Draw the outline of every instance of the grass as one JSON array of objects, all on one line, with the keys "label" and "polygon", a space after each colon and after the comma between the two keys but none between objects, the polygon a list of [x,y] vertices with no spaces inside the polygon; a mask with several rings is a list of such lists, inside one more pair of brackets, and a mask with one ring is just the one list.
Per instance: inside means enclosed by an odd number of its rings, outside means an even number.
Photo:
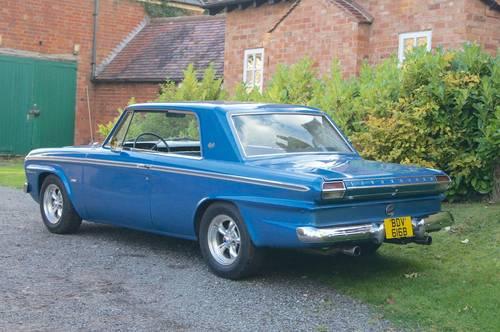
[{"label": "grass", "polygon": [[18,188],[18,189],[22,188],[25,181],[25,175],[23,167],[23,159],[9,159],[11,160],[4,159],[0,159],[0,186],[5,186],[9,187]]},{"label": "grass", "polygon": [[498,331],[500,324],[500,316],[497,311],[500,306],[500,274],[498,241],[500,234],[500,205],[491,205],[478,203],[448,204],[443,207],[454,214],[456,222],[449,232],[443,231],[433,234],[433,243],[430,247],[412,244],[404,246],[384,245],[374,257],[356,259],[340,257],[335,261],[336,267],[334,275],[326,277],[322,272],[319,277],[335,288],[349,295],[376,306],[387,319],[404,328],[429,331]]},{"label": "grass", "polygon": [[[340,256],[334,259],[334,269],[316,271],[318,278],[345,293],[373,305],[383,313],[384,317],[405,328],[434,331],[497,331],[500,324],[500,316],[497,311],[500,306],[500,272],[498,243],[500,235],[500,205],[491,205],[479,203],[449,204],[443,208],[452,211],[457,223],[447,232],[443,231],[433,234],[433,245],[423,246],[413,244],[402,246],[385,244],[375,256],[356,259]],[[25,180],[22,160],[0,160],[0,185],[21,188]]]}]

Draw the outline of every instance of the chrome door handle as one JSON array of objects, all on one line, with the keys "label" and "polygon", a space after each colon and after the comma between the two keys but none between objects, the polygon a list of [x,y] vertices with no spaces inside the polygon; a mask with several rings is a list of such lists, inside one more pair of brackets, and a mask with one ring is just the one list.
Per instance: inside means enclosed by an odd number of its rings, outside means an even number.
[{"label": "chrome door handle", "polygon": [[137,168],[146,169],[150,169],[151,167],[150,165],[144,164],[137,164]]}]

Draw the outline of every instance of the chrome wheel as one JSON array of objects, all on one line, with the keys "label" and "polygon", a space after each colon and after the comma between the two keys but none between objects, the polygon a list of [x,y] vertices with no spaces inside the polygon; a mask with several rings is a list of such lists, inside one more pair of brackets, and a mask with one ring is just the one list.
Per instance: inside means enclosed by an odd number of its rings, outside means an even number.
[{"label": "chrome wheel", "polygon": [[235,221],[230,217],[226,215],[218,215],[213,218],[209,225],[207,237],[209,250],[213,258],[221,265],[230,265],[238,258],[240,251],[241,238],[239,229]]},{"label": "chrome wheel", "polygon": [[51,184],[46,187],[43,198],[43,208],[45,216],[48,222],[52,224],[57,224],[60,220],[62,216],[63,210],[63,196],[61,190],[56,184]]}]

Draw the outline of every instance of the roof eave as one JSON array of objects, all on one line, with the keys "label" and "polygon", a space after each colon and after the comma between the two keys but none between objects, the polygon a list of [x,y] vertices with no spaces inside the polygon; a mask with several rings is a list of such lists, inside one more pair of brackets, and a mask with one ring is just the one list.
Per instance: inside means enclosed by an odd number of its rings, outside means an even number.
[{"label": "roof eave", "polygon": [[223,11],[227,12],[238,9],[242,10],[247,8],[251,6],[257,7],[266,3],[273,4],[283,1],[289,1],[287,0],[223,0],[225,1],[220,1],[216,3],[212,3],[204,4],[203,7],[208,11],[210,15],[214,15],[219,13]]},{"label": "roof eave", "polygon": [[500,11],[500,4],[496,1],[498,0],[480,0],[484,3],[492,10]]},{"label": "roof eave", "polygon": [[97,77],[92,80],[95,83],[143,83],[160,84],[164,83],[167,81],[178,83],[182,81],[182,79],[171,79],[165,80],[167,79],[151,78],[101,78]]}]

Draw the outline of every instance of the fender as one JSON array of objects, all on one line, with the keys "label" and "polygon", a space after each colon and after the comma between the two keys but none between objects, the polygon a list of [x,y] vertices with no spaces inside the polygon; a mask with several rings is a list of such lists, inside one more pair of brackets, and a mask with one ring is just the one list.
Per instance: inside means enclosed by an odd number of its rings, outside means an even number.
[{"label": "fender", "polygon": [[[267,211],[274,211],[279,214],[283,215],[296,214],[302,215],[313,208],[314,204],[310,202],[284,199],[273,199],[255,196],[213,196],[206,197],[199,201],[193,215],[194,227],[197,235],[202,214],[209,205],[214,202],[227,202],[235,205],[243,218],[250,236],[254,244],[258,246],[265,245],[259,235],[261,232],[258,230],[265,224],[274,224],[274,222],[266,219],[270,216],[262,215],[259,210],[263,207]],[[290,228],[294,233],[296,228],[292,227],[293,223],[289,224],[282,222],[278,222],[274,226]]]},{"label": "fender", "polygon": [[[56,175],[60,179],[64,186],[68,196],[73,205],[76,210],[77,208],[75,203],[74,205],[74,197],[73,192],[67,177],[62,169],[59,165],[30,164],[26,166],[26,170],[29,182],[31,182],[32,188],[32,196],[35,200],[35,201],[39,202],[40,196],[39,188],[41,187],[41,183],[39,183],[39,178],[40,174],[45,173],[50,173]],[[32,172],[35,176],[33,177],[29,176]],[[76,211],[81,215],[81,211]]]}]

